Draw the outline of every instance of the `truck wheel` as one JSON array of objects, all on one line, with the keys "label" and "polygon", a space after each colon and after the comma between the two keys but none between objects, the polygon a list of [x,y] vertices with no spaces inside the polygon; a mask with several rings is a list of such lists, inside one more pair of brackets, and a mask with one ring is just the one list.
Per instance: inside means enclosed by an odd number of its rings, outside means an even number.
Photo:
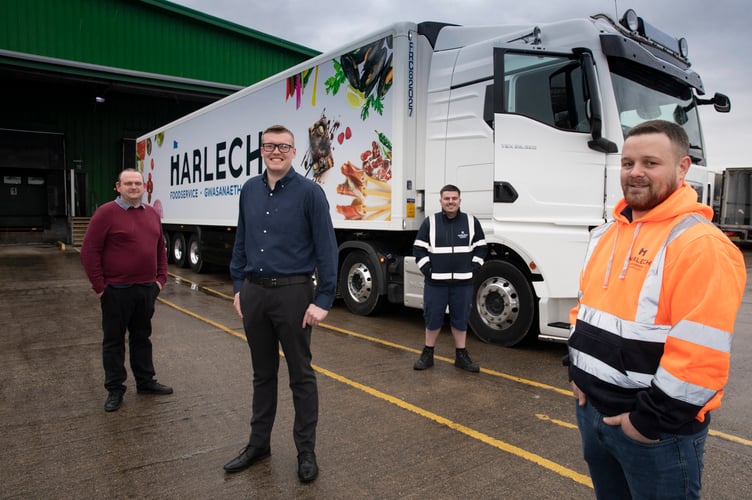
[{"label": "truck wheel", "polygon": [[510,347],[521,343],[531,332],[536,306],[531,286],[523,274],[513,264],[503,261],[490,261],[483,266],[476,277],[474,299],[469,322],[474,333],[483,341]]},{"label": "truck wheel", "polygon": [[382,298],[378,292],[380,285],[377,264],[369,254],[363,251],[354,251],[347,255],[339,272],[340,280],[339,286],[341,294],[348,309],[355,314],[362,315],[369,315],[377,312],[383,302]]},{"label": "truck wheel", "polygon": [[201,252],[200,243],[198,239],[198,235],[192,235],[189,242],[188,249],[188,263],[191,270],[196,273],[201,273],[205,266],[204,260],[203,260]]},{"label": "truck wheel", "polygon": [[174,263],[177,267],[186,267],[188,261],[187,258],[187,247],[185,237],[183,233],[178,232],[174,234],[172,242],[172,255]]},{"label": "truck wheel", "polygon": [[163,238],[168,264],[173,262],[172,252],[170,242],[170,234],[167,232],[163,232]]}]

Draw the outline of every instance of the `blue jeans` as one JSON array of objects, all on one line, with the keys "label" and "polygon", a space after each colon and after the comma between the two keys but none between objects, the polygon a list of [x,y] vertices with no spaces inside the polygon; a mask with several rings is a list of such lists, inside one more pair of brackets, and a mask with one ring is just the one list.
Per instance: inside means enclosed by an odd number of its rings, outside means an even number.
[{"label": "blue jeans", "polygon": [[577,422],[580,430],[584,457],[588,465],[597,499],[700,499],[704,446],[708,428],[692,435],[662,434],[659,442],[647,444],[635,441],[624,434],[619,426],[610,426],[602,422],[604,416],[588,403],[583,407],[576,405]]}]

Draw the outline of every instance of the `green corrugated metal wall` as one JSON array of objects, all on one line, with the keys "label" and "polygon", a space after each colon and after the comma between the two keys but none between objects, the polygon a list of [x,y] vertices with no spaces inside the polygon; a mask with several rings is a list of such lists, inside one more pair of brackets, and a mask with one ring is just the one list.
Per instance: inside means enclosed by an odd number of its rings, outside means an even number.
[{"label": "green corrugated metal wall", "polygon": [[205,15],[163,0],[2,0],[2,14],[0,18],[0,48],[15,51],[153,73],[246,86],[313,56],[319,52],[235,24]]},{"label": "green corrugated metal wall", "polygon": [[[167,75],[193,80],[188,83],[106,72],[96,69],[51,64],[47,61],[22,60],[9,53],[0,53],[0,129],[55,133],[64,136],[65,169],[71,169],[74,161],[78,159],[87,178],[86,207],[88,212],[114,197],[113,184],[123,163],[123,143],[230,93],[207,82],[246,86],[316,55],[317,51],[161,0],[0,0],[0,50],[159,75]],[[134,89],[133,84],[164,93],[148,95]],[[92,97],[106,91],[106,103],[95,104]],[[60,216],[59,207],[50,205],[50,216]],[[171,89],[189,91],[194,94],[171,94]],[[76,76],[75,82],[64,80]]]}]

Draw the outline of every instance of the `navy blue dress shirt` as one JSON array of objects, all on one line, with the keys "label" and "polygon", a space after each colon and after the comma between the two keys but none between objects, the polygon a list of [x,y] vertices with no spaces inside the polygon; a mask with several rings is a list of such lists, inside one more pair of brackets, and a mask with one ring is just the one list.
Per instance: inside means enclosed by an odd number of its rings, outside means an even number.
[{"label": "navy blue dress shirt", "polygon": [[326,197],[320,186],[299,174],[292,167],[285,176],[277,181],[274,190],[269,189],[266,172],[247,180],[240,193],[238,223],[230,268],[235,294],[239,291],[247,274],[263,277],[278,277],[313,273],[318,268],[318,292],[313,304],[329,311],[335,298],[337,278],[338,248]]}]

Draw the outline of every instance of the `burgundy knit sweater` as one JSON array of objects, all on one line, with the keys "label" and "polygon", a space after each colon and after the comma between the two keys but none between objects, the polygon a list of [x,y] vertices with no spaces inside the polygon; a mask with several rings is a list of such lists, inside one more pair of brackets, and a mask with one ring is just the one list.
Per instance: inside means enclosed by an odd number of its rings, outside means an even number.
[{"label": "burgundy knit sweater", "polygon": [[94,290],[98,293],[102,293],[107,285],[125,285],[158,282],[164,286],[167,276],[167,259],[163,239],[160,216],[152,207],[143,204],[138,208],[123,209],[114,200],[101,206],[95,211],[85,235],[80,254],[81,262]]}]

